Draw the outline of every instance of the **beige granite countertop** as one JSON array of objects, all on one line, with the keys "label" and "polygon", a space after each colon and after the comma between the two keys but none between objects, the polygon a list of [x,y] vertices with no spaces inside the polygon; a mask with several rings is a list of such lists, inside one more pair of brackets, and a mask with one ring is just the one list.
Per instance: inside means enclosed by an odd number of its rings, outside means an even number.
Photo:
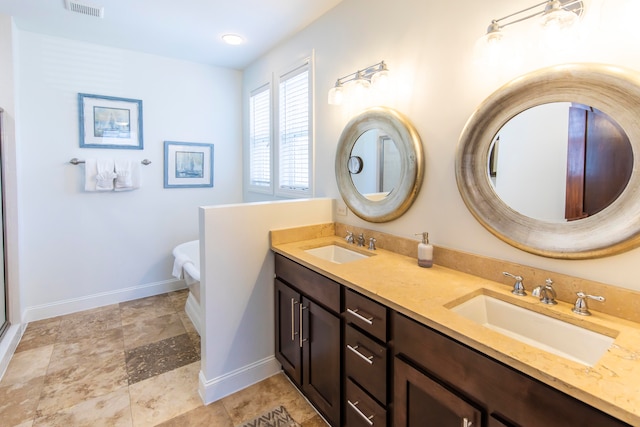
[{"label": "beige granite countertop", "polygon": [[[533,296],[519,297],[510,294],[511,288],[500,283],[437,265],[430,268],[419,268],[414,258],[382,249],[372,251],[345,244],[344,239],[325,233],[299,234],[297,242],[288,230],[272,231],[272,250],[406,315],[526,374],[633,425],[640,426],[640,324],[595,311],[591,308],[592,316],[584,317],[572,313],[570,304],[561,301],[555,306],[544,306]],[[448,308],[482,292],[538,312],[614,337],[614,344],[592,368],[533,347],[467,320]],[[364,259],[344,264],[336,264],[306,253],[306,249],[328,245],[335,244],[373,255]]]}]

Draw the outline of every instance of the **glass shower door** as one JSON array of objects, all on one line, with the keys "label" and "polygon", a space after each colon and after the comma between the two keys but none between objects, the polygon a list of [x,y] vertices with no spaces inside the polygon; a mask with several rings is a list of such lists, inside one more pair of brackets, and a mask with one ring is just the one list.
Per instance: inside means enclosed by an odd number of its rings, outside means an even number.
[{"label": "glass shower door", "polygon": [[3,117],[3,111],[0,107],[0,340],[9,325],[7,317],[6,284],[6,274],[5,235],[4,210],[4,189],[2,163],[3,145],[2,137],[3,133],[2,121]]}]

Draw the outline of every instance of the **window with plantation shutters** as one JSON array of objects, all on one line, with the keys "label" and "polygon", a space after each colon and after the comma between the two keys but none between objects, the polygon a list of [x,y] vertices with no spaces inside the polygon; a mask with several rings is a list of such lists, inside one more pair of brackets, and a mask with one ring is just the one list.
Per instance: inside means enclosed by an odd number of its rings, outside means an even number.
[{"label": "window with plantation shutters", "polygon": [[310,189],[311,149],[311,100],[309,63],[305,61],[305,64],[288,73],[281,76],[279,83],[278,122],[278,188],[281,192],[304,193],[309,193]]},{"label": "window with plantation shutters", "polygon": [[249,145],[249,171],[250,186],[259,191],[271,190],[272,186],[271,161],[271,152],[272,148],[271,139],[271,92],[269,84],[251,92],[249,107],[250,111],[249,118],[250,136]]}]

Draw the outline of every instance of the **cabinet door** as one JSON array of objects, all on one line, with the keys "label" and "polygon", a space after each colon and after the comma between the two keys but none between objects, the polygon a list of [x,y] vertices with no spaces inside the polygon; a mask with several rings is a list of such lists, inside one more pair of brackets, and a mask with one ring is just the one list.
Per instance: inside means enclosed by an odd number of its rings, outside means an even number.
[{"label": "cabinet door", "polygon": [[275,309],[276,323],[275,327],[276,337],[276,358],[281,364],[285,372],[296,384],[300,385],[302,377],[302,365],[301,361],[302,353],[301,349],[299,315],[301,298],[300,294],[276,278],[275,283]]},{"label": "cabinet door", "polygon": [[303,382],[302,389],[318,410],[324,415],[331,425],[336,426],[340,424],[341,381],[340,358],[340,319],[317,304],[303,297],[303,306],[301,319],[303,335]]},{"label": "cabinet door", "polygon": [[481,412],[470,404],[423,373],[396,357],[394,363],[394,386],[395,394],[394,427],[481,427]]}]

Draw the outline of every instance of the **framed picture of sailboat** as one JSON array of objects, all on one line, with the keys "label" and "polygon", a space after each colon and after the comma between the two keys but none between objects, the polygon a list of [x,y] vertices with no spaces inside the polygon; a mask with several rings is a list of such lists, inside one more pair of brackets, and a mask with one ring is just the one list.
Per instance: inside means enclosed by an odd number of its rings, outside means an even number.
[{"label": "framed picture of sailboat", "polygon": [[214,145],[205,143],[177,142],[173,141],[164,141],[164,188],[182,188],[213,187]]},{"label": "framed picture of sailboat", "polygon": [[80,148],[103,148],[143,150],[143,135],[142,100],[78,93],[78,99]]}]

